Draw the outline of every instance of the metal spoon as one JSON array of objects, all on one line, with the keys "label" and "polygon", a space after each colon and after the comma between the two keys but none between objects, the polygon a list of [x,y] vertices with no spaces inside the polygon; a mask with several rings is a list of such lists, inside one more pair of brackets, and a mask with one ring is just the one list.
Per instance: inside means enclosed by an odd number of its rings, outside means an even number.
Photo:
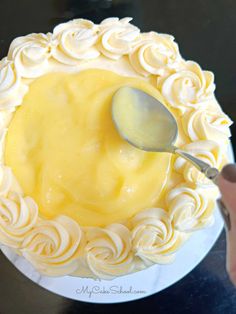
[{"label": "metal spoon", "polygon": [[212,167],[208,164],[186,152],[174,146],[178,133],[178,128],[177,123],[174,117],[170,112],[160,101],[146,93],[138,89],[126,86],[117,90],[112,99],[112,117],[119,134],[132,145],[144,151],[157,152],[164,152],[175,153],[187,160],[216,184],[216,179],[219,173],[217,169]]}]

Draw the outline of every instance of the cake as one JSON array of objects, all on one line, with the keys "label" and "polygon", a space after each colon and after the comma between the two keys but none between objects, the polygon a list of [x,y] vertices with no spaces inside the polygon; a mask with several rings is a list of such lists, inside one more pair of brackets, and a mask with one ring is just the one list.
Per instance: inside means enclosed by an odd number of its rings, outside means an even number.
[{"label": "cake", "polygon": [[165,264],[174,262],[175,254],[194,232],[213,224],[215,203],[218,193],[217,187],[189,163],[180,157],[166,153],[153,153],[141,151],[127,143],[119,135],[111,118],[111,102],[113,94],[122,86],[131,86],[142,90],[161,101],[175,117],[179,130],[176,145],[220,170],[227,161],[227,148],[229,141],[231,120],[223,112],[214,95],[215,86],[213,73],[202,69],[196,62],[183,60],[173,36],[153,32],[143,33],[131,23],[131,18],[107,18],[98,25],[86,19],[77,19],[57,25],[51,34],[31,34],[14,39],[10,46],[8,55],[0,61],[0,126],[1,134],[0,209],[0,243],[9,247],[29,261],[39,272],[47,276],[61,276],[65,275],[109,279],[142,270],[155,264]]}]

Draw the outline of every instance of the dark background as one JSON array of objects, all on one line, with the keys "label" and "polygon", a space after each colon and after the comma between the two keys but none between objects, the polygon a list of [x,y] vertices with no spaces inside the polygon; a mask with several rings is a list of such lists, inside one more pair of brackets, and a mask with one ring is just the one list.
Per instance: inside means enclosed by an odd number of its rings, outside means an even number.
[{"label": "dark background", "polygon": [[[89,18],[95,22],[99,22],[106,17],[115,16],[121,17],[130,16],[134,17],[133,23],[145,31],[153,30],[174,35],[184,58],[196,61],[205,69],[214,71],[216,79],[216,95],[225,112],[235,121],[236,115],[236,0],[230,0],[124,0],[80,0],[0,0],[0,59],[6,55],[10,43],[15,37],[33,32],[50,32],[56,24],[78,17]],[[84,303],[63,298],[53,294],[37,286],[16,270],[0,252],[0,314],[34,314],[105,313],[134,313],[179,314],[193,313],[232,314],[236,313],[236,291],[230,282],[225,270],[225,236],[224,231],[214,247],[205,259],[190,274],[173,286],[157,294],[142,300],[113,305],[101,305]],[[236,145],[236,127],[232,126],[233,144]]]}]

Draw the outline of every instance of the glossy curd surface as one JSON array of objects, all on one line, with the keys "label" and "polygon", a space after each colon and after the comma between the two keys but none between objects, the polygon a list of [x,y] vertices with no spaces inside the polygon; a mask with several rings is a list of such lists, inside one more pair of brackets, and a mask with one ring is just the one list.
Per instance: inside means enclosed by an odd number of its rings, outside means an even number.
[{"label": "glossy curd surface", "polygon": [[104,226],[114,222],[126,220],[143,209],[157,205],[162,196],[170,171],[171,155],[166,153],[150,153],[139,150],[122,140],[114,126],[111,115],[111,109],[112,97],[118,88],[126,85],[141,89],[163,102],[162,96],[151,84],[140,79],[121,76],[106,70],[90,69],[76,74],[56,73],[47,74],[31,83],[29,91],[25,97],[21,106],[16,112],[10,125],[6,140],[5,159],[6,164],[11,167],[25,194],[32,196],[39,206],[40,215],[45,218],[52,218],[60,214],[64,214],[74,219],[83,226]]}]

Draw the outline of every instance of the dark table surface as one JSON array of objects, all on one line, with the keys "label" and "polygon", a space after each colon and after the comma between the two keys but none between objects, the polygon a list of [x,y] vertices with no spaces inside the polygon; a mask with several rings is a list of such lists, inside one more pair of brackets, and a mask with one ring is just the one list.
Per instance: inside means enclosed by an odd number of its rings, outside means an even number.
[{"label": "dark table surface", "polygon": [[[107,17],[114,16],[123,17],[132,15],[134,24],[140,27],[142,31],[154,30],[160,32],[173,34],[179,44],[183,57],[197,61],[205,69],[211,70],[215,73],[217,86],[216,95],[224,110],[235,121],[236,115],[236,0],[230,0],[124,0],[80,0],[0,0],[0,59],[6,55],[11,40],[20,35],[24,35],[33,32],[45,32],[52,31],[53,26],[73,18],[83,17],[98,22]],[[119,313],[123,312],[136,313],[157,313],[183,314],[188,313],[231,314],[236,313],[236,290],[230,282],[225,269],[225,233],[223,232],[214,247],[207,256],[190,274],[174,285],[158,294],[146,298],[142,300],[113,305],[98,305],[69,300],[53,294],[39,287],[26,278],[14,268],[0,252],[0,314],[32,314],[102,313]],[[236,127],[232,128],[234,146],[236,138]]]}]

